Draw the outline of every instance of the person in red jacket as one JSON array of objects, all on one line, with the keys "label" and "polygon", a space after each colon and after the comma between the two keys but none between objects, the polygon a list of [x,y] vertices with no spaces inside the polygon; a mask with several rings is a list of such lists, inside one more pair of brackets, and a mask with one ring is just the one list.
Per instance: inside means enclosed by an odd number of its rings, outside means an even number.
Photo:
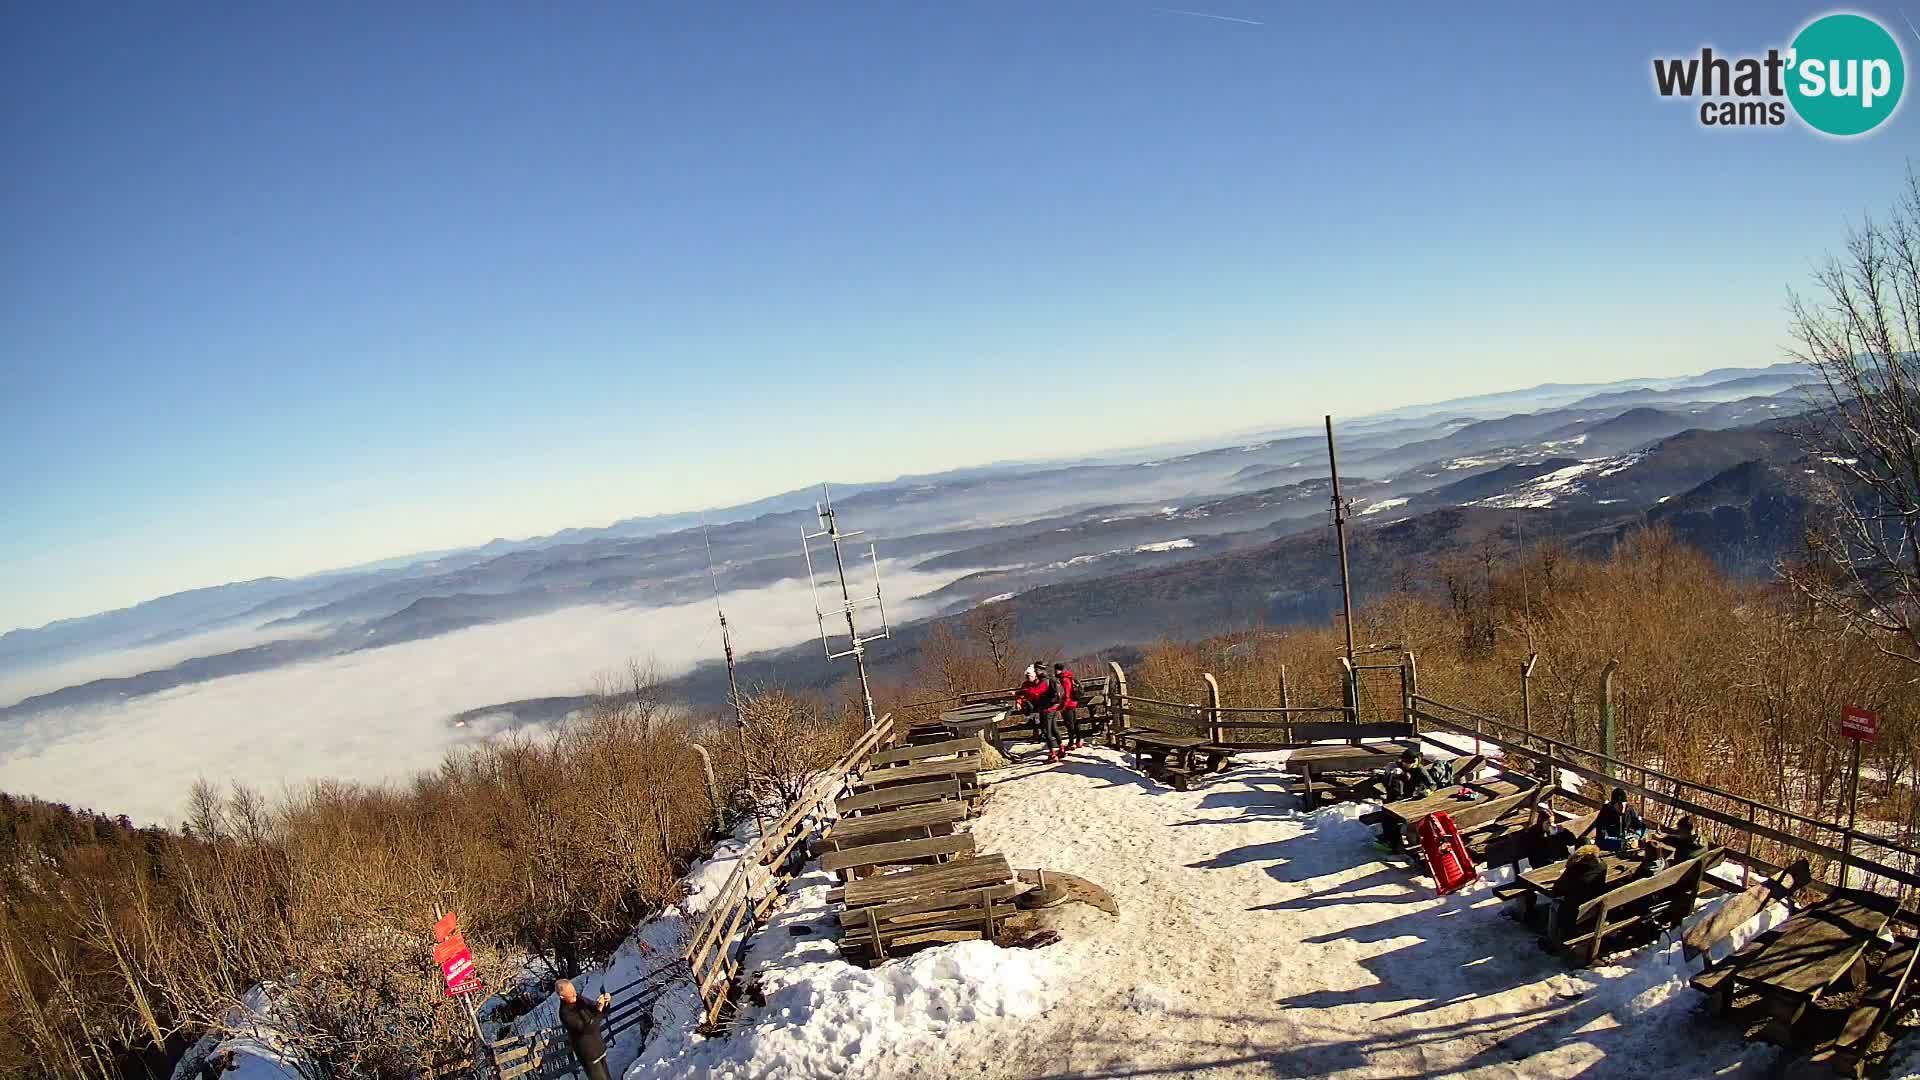
[{"label": "person in red jacket", "polygon": [[1086,745],[1079,727],[1079,710],[1082,704],[1077,698],[1074,673],[1062,663],[1055,663],[1053,667],[1055,681],[1058,687],[1060,712],[1067,729],[1066,749],[1084,749]]},{"label": "person in red jacket", "polygon": [[1047,748],[1049,762],[1057,762],[1062,755],[1058,724],[1060,697],[1058,687],[1045,662],[1037,661],[1028,668],[1028,679],[1016,694],[1020,712],[1035,715],[1042,738]]}]

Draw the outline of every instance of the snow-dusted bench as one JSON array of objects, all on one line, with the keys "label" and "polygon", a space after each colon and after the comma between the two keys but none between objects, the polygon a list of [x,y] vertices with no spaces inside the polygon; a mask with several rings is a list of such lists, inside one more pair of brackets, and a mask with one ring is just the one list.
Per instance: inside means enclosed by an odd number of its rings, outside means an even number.
[{"label": "snow-dusted bench", "polygon": [[1023,890],[1006,858],[998,854],[959,859],[939,865],[863,878],[831,893],[828,900],[844,905],[839,915],[842,951],[847,958],[872,964],[918,948],[959,941],[995,938],[999,921],[1015,913],[1011,901]]}]

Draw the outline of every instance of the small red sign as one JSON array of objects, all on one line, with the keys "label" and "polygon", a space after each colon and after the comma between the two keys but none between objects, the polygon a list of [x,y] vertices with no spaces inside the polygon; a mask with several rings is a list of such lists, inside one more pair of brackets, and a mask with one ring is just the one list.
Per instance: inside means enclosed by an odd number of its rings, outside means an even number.
[{"label": "small red sign", "polygon": [[481,984],[469,949],[457,928],[454,915],[450,912],[435,928],[434,932],[437,942],[434,951],[434,960],[442,969],[449,995],[456,996],[481,990]]},{"label": "small red sign", "polygon": [[1877,739],[1878,729],[1878,718],[1873,712],[1854,706],[1845,706],[1842,711],[1841,732],[1844,736],[1858,740],[1873,741]]}]

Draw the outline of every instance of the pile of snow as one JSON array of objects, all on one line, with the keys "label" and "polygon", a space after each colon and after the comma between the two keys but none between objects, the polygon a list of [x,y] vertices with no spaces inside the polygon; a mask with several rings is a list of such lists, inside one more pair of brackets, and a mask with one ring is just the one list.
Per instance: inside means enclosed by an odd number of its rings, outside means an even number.
[{"label": "pile of snow", "polygon": [[1040,951],[1002,950],[981,942],[947,946],[865,971],[842,962],[827,933],[832,917],[825,874],[803,876],[790,902],[756,938],[746,964],[766,1003],[744,1005],[730,1034],[709,1039],[666,1025],[625,1076],[759,1078],[965,1076],[1224,1075],[1269,1077],[1580,1076],[1589,1080],[1771,1076],[1780,1053],[1702,1015],[1676,938],[1664,939],[1595,969],[1577,971],[1535,947],[1533,932],[1511,920],[1485,880],[1446,899],[1374,848],[1359,804],[1304,814],[1283,787],[1282,753],[1242,755],[1231,771],[1179,793],[1143,777],[1117,752],[1095,748],[1055,766],[1019,765],[1000,773],[975,831],[981,851],[1005,853],[1016,867],[1040,866],[1081,875],[1110,890],[1120,906],[1118,919],[1070,904],[1065,941]]}]

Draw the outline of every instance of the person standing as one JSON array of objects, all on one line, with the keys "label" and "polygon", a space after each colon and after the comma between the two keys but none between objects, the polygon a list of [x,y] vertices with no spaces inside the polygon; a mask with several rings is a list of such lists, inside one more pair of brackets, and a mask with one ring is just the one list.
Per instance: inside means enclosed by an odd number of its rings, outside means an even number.
[{"label": "person standing", "polygon": [[556,991],[561,1000],[559,1017],[573,1052],[588,1080],[611,1080],[606,1063],[607,1049],[601,1030],[602,1019],[611,1002],[611,995],[603,992],[595,1002],[589,1002],[581,997],[572,981],[563,979],[556,983]]},{"label": "person standing", "polygon": [[1047,664],[1037,660],[1028,668],[1029,678],[1018,693],[1020,712],[1032,714],[1048,753],[1048,762],[1058,762],[1062,754],[1058,727],[1059,707],[1058,687]]},{"label": "person standing", "polygon": [[1058,688],[1060,714],[1065,723],[1067,732],[1066,749],[1084,749],[1086,745],[1079,727],[1079,711],[1081,704],[1076,698],[1075,678],[1073,672],[1062,663],[1055,663],[1054,675]]}]

